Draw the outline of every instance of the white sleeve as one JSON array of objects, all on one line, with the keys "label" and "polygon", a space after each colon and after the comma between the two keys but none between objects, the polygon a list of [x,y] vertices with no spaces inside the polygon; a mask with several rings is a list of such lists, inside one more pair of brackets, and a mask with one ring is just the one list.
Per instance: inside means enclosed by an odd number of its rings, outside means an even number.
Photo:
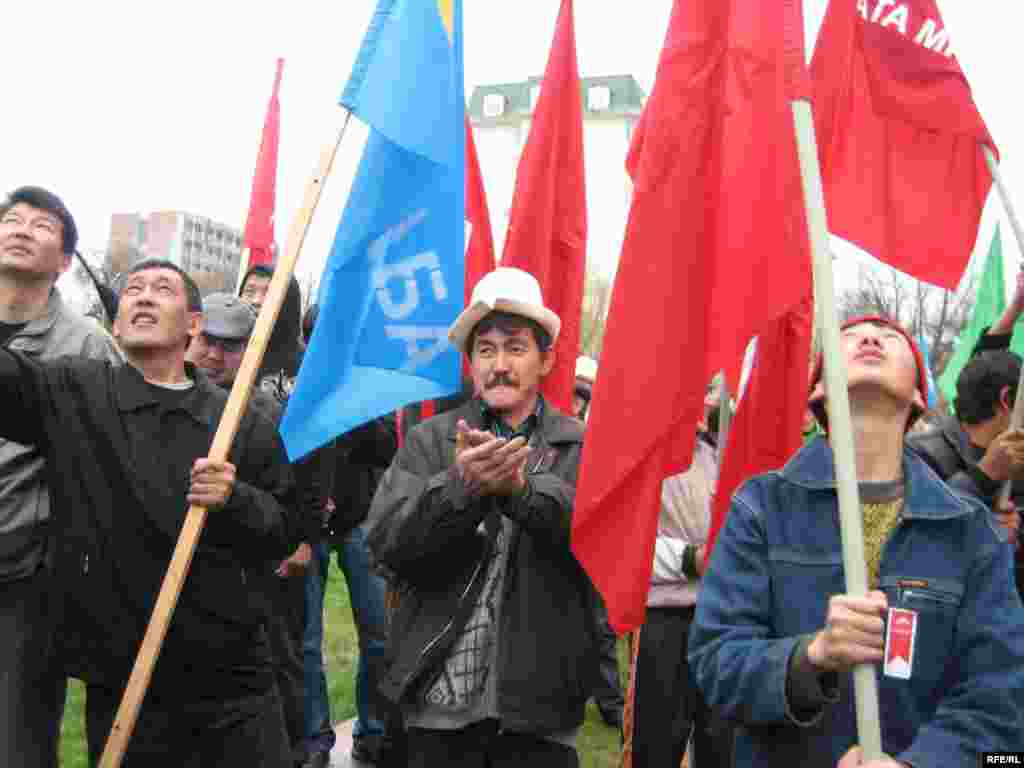
[{"label": "white sleeve", "polygon": [[656,542],[653,563],[653,570],[651,580],[652,584],[669,582],[676,583],[687,580],[682,571],[682,558],[687,543],[681,539],[658,536]]}]

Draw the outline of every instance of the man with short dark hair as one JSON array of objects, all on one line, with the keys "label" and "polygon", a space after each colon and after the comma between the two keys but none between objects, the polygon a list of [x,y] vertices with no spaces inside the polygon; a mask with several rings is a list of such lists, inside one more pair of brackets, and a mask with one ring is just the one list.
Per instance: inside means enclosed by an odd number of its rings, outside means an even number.
[{"label": "man with short dark hair", "polygon": [[[842,329],[842,352],[846,362],[869,594],[846,595],[833,454],[826,435],[805,446],[780,470],[752,478],[737,491],[703,579],[689,651],[689,661],[706,700],[724,716],[738,722],[734,764],[759,768],[809,765],[872,768],[922,767],[975,768],[981,752],[1019,749],[1024,705],[1024,609],[1011,579],[1012,554],[994,526],[989,510],[974,497],[953,492],[905,444],[905,433],[925,409],[927,386],[923,359],[905,330],[882,317],[849,320]],[[874,665],[878,688],[882,748],[889,758],[864,760],[858,746],[851,669],[860,664]],[[820,360],[811,384],[810,406],[828,433]]]},{"label": "man with short dark hair", "polygon": [[371,552],[401,586],[401,599],[391,626],[392,658],[381,690],[405,708],[410,766],[417,768],[448,766],[578,766],[575,741],[597,668],[596,592],[569,548],[570,525],[582,439],[581,423],[556,411],[540,394],[541,382],[555,364],[552,347],[560,328],[559,318],[544,305],[536,278],[518,269],[501,268],[483,277],[474,289],[471,303],[450,328],[449,337],[468,358],[478,397],[455,410],[424,421],[411,430],[379,487],[368,521]]},{"label": "man with short dark hair", "polygon": [[250,569],[289,553],[292,480],[282,445],[271,423],[252,409],[243,416],[227,462],[206,458],[228,397],[185,360],[186,346],[201,330],[199,291],[188,275],[170,262],[151,260],[134,265],[126,274],[113,329],[129,364],[121,366],[70,358],[41,363],[14,351],[0,350],[0,397],[7,406],[0,436],[36,447],[48,461],[57,516],[55,567],[64,601],[58,636],[69,673],[87,683],[86,725],[91,761],[99,759],[190,504],[207,508],[208,515],[127,752],[124,766],[180,766],[194,759],[202,766],[287,766],[263,620],[256,597],[248,583]]},{"label": "man with short dark hair", "polygon": [[1024,430],[1010,430],[1010,421],[1021,370],[1021,361],[1015,354],[1006,350],[981,351],[969,361],[958,378],[954,406],[955,416],[944,416],[936,426],[908,438],[908,445],[922,457],[942,479],[958,490],[978,496],[987,503],[1018,553],[1016,567],[1018,588],[1024,596],[1024,561],[1019,550],[1020,510],[1024,508],[1024,485],[1014,482],[1010,503],[1004,507],[997,500],[1004,481],[1020,477],[1024,469]]},{"label": "man with short dark hair", "polygon": [[[51,594],[52,550],[50,533],[54,519],[66,511],[54,508],[48,486],[45,455],[35,446],[0,438],[0,637],[4,637],[4,651],[0,655],[0,765],[55,766],[65,681],[52,655],[55,606]],[[109,335],[99,325],[75,313],[65,304],[54,282],[70,265],[79,235],[73,218],[59,197],[40,187],[20,187],[0,204],[0,344],[40,362],[68,355],[119,362],[121,357]]]}]

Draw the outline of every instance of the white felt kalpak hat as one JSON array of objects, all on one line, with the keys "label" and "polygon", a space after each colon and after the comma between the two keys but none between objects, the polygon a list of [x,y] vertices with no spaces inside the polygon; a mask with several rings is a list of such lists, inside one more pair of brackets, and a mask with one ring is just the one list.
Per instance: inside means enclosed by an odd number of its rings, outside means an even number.
[{"label": "white felt kalpak hat", "polygon": [[535,277],[528,272],[515,268],[502,267],[486,274],[474,288],[469,306],[459,315],[449,329],[448,337],[462,352],[466,352],[465,345],[475,326],[491,311],[501,311],[526,317],[535,321],[550,334],[552,343],[556,342],[560,329],[560,319],[553,311],[544,306],[540,286]]}]

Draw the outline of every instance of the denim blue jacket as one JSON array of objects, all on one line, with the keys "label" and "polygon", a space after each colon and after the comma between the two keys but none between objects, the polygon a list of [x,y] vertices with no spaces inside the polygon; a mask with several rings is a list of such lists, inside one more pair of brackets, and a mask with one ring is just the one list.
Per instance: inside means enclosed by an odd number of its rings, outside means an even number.
[{"label": "denim blue jacket", "polygon": [[[787,666],[799,640],[823,628],[829,596],[845,592],[832,453],[826,441],[820,437],[806,446],[781,470],[751,479],[736,494],[704,579],[689,643],[689,659],[697,682],[711,706],[738,722],[735,766],[833,766],[857,740],[851,674],[839,675],[839,700],[824,704],[816,714],[792,712],[786,697]],[[918,621],[911,680],[896,679],[878,674],[884,752],[917,768],[976,768],[980,751],[1024,749],[1024,610],[1012,581],[1012,550],[998,535],[987,508],[976,500],[954,493],[920,459],[905,449],[903,458],[906,493],[902,518],[883,549],[878,582],[892,606],[916,610]]]}]

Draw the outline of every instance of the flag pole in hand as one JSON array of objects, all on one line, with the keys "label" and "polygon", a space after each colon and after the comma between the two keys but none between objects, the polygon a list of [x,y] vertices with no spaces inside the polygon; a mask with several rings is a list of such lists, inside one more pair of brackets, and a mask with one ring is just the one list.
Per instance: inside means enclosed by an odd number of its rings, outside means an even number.
[{"label": "flag pole in hand", "polygon": [[[863,531],[855,465],[854,443],[846,367],[840,346],[840,332],[835,297],[833,269],[829,247],[824,195],[811,106],[809,100],[799,99],[792,103],[806,209],[806,217],[812,253],[815,294],[818,304],[817,321],[822,335],[825,385],[829,423],[829,442],[833,452],[838,495],[843,561],[847,593],[860,596],[868,593],[867,569],[864,556]],[[882,758],[877,680],[873,663],[855,666],[853,673],[858,741],[865,761]]]},{"label": "flag pole in hand", "polygon": [[[336,136],[323,148],[318,165],[308,183],[302,205],[293,223],[285,253],[276,267],[260,312],[211,446],[209,458],[220,461],[226,460],[242,417],[245,412],[253,384],[324,185],[351,115],[346,111]],[[124,694],[100,761],[100,768],[119,768],[127,748],[160,651],[182,588],[187,577],[192,558],[206,519],[206,507],[190,506]]]}]

